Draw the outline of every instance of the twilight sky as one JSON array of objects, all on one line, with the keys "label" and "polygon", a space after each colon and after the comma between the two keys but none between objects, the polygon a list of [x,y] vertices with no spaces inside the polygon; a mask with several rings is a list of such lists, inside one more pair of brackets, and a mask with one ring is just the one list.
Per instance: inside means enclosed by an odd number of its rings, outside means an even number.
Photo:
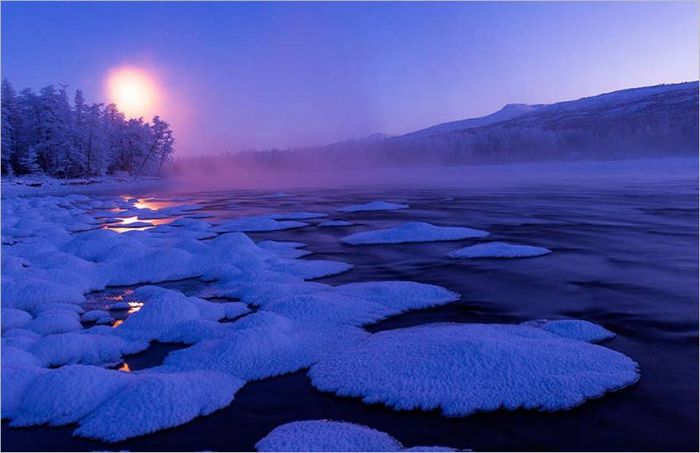
[{"label": "twilight sky", "polygon": [[181,155],[209,154],[230,150],[323,144],[379,132],[398,134],[447,121],[488,114],[508,103],[549,103],[631,87],[698,79],[698,3],[604,2],[556,3],[328,3],[60,2],[2,3],[2,74],[19,88],[61,83],[83,89],[89,101],[106,102],[105,80],[112,69],[126,66],[147,71],[161,88],[161,116],[172,123]]}]

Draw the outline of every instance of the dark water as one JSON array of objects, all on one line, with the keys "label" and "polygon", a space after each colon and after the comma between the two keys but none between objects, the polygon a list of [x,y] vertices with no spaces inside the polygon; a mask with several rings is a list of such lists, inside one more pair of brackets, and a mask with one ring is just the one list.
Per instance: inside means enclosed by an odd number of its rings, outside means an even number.
[{"label": "dark water", "polygon": [[[438,321],[515,323],[533,319],[574,317],[594,321],[619,334],[604,345],[624,353],[639,363],[642,377],[636,385],[566,412],[546,413],[525,411],[485,413],[462,418],[446,418],[435,413],[401,412],[319,392],[312,388],[303,371],[245,385],[229,407],[183,426],[117,444],[107,444],[70,437],[74,427],[11,429],[2,424],[2,450],[215,450],[248,451],[275,426],[297,419],[336,419],[365,424],[389,433],[406,445],[442,445],[480,450],[698,450],[698,205],[697,178],[639,184],[565,184],[494,190],[382,188],[290,191],[288,197],[264,198],[251,191],[197,193],[192,200],[207,203],[208,212],[219,218],[271,212],[320,211],[356,223],[353,227],[323,228],[313,226],[297,230],[250,234],[256,240],[270,239],[306,242],[314,254],[306,259],[333,259],[354,264],[353,271],[319,281],[333,284],[384,279],[411,280],[440,285],[461,293],[462,301],[443,307],[404,314],[367,327],[371,332]],[[548,247],[554,252],[549,256],[519,260],[450,260],[446,252],[479,241],[471,240],[438,243],[352,247],[341,244],[338,238],[349,233],[390,226],[407,220],[422,220],[441,225],[461,225],[491,231],[490,240],[501,240]],[[409,203],[412,209],[402,211],[342,214],[333,212],[337,207],[378,199]],[[178,345],[155,344],[147,352],[125,359],[133,370],[157,365]],[[186,292],[198,291],[205,283],[192,280],[170,284]]]}]

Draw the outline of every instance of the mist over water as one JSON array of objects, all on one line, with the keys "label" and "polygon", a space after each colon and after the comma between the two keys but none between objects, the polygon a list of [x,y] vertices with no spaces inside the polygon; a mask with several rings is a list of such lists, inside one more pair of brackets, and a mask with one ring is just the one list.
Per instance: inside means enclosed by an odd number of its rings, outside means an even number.
[{"label": "mist over water", "polygon": [[624,160],[551,162],[453,166],[437,165],[381,167],[368,165],[349,164],[345,166],[340,162],[321,161],[307,162],[303,165],[242,165],[226,159],[194,160],[178,167],[177,173],[168,177],[168,186],[179,191],[220,190],[253,188],[257,189],[280,190],[294,188],[339,188],[351,186],[430,187],[459,187],[477,189],[534,185],[569,184],[584,185],[630,183],[650,183],[672,178],[686,178],[697,181],[698,159],[693,157],[649,158]]}]

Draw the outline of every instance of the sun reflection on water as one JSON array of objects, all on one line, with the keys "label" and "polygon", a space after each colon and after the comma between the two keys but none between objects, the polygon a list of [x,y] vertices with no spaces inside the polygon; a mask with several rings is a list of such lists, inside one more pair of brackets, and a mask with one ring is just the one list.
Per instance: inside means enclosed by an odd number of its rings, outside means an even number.
[{"label": "sun reflection on water", "polygon": [[143,302],[128,302],[128,303],[130,307],[128,310],[127,314],[132,314],[139,311],[143,306]]},{"label": "sun reflection on water", "polygon": [[125,362],[117,369],[118,371],[127,372],[131,372],[131,370],[128,364]]}]

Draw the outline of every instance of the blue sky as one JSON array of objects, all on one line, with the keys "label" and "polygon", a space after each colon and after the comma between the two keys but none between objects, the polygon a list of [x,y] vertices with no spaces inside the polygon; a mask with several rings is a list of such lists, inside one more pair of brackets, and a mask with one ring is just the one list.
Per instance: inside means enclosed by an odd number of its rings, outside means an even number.
[{"label": "blue sky", "polygon": [[507,103],[547,103],[637,86],[698,79],[698,2],[455,3],[350,3],[94,2],[2,2],[2,73],[19,88],[61,83],[84,90],[89,100],[105,102],[104,79],[111,68],[126,65],[145,68],[157,76],[165,94],[162,116],[172,121],[181,153],[193,155],[249,148],[286,147],[325,143],[382,132],[395,135],[442,122],[491,113]]}]

